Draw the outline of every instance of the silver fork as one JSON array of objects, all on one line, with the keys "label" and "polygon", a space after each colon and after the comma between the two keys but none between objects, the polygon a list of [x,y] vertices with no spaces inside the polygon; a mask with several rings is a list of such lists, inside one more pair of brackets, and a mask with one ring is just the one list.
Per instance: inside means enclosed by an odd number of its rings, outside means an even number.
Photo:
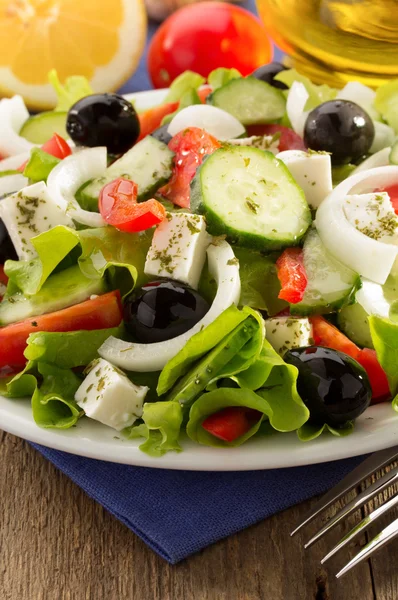
[{"label": "silver fork", "polygon": [[[304,520],[291,534],[292,536],[318,516],[328,507],[341,498],[367,478],[375,474],[382,468],[398,459],[398,445],[375,453],[370,456],[318,501]],[[338,512],[304,545],[306,549],[318,540],[346,517],[375,496],[390,486],[398,482],[398,467],[395,467],[366,488],[342,509]],[[358,554],[342,569],[335,576],[339,578],[351,569],[390,541],[398,535],[398,519],[396,519],[366,544]],[[336,546],[321,560],[322,564],[352,540],[358,534],[363,531],[372,523],[389,510],[398,504],[398,491],[395,495],[368,515],[340,540]]]}]

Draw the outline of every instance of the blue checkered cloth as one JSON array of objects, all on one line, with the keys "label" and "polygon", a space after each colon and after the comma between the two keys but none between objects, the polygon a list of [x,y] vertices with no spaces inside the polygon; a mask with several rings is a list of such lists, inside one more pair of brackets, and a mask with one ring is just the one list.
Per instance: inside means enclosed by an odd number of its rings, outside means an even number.
[{"label": "blue checkered cloth", "polygon": [[[143,468],[110,463],[84,458],[35,445],[34,447],[99,503],[140,537],[156,552],[166,560],[174,564],[209,545],[291,506],[323,492],[333,486],[360,462],[358,458],[305,467],[262,471],[211,473]],[[146,51],[137,72],[119,91],[125,93],[151,88],[146,69]],[[156,29],[156,24],[149,23],[149,40]],[[248,2],[243,5],[254,11],[254,2]],[[276,59],[280,58],[280,52],[276,50]]]}]

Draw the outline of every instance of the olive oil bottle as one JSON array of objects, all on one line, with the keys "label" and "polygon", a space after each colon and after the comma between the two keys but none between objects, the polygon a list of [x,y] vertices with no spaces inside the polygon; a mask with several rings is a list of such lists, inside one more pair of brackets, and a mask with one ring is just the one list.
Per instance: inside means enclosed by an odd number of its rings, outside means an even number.
[{"label": "olive oil bottle", "polygon": [[342,87],[347,81],[356,80],[373,87],[398,77],[398,0],[257,0],[259,13],[268,32],[277,45],[290,56],[285,62],[316,82]]}]

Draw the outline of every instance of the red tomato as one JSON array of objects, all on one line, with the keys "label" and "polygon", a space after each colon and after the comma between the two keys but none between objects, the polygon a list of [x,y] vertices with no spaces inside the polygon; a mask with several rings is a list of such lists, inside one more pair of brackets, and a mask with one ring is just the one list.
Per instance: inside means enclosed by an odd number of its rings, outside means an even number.
[{"label": "red tomato", "polygon": [[302,300],[307,286],[308,281],[303,262],[303,252],[301,248],[287,248],[281,255],[276,262],[278,278],[281,284],[281,289],[277,297],[283,299],[292,304],[296,304]]},{"label": "red tomato", "polygon": [[215,138],[202,129],[192,127],[176,134],[170,141],[168,145],[171,150],[175,152],[174,165],[173,173],[170,182],[163,187],[160,191],[165,197],[177,205],[186,208],[190,206],[190,184],[195,174],[197,169],[201,164],[205,156],[211,154],[220,147],[220,142]]},{"label": "red tomato", "polygon": [[[41,149],[51,155],[62,160],[72,154],[71,149],[65,139],[55,133],[54,136],[41,146]],[[17,170],[23,172],[28,162],[29,161],[25,161]]]},{"label": "red tomato", "polygon": [[357,346],[346,336],[338,329],[321,316],[314,316],[309,318],[313,328],[313,337],[316,345],[319,345],[343,352],[356,359],[360,352],[360,348]]},{"label": "red tomato", "polygon": [[302,138],[290,128],[281,125],[267,124],[265,125],[250,125],[246,128],[249,136],[258,135],[273,135],[277,133],[281,134],[279,142],[279,151],[281,152],[287,150],[306,150],[306,147]]},{"label": "red tomato", "polygon": [[227,442],[232,442],[246,433],[258,421],[261,416],[261,412],[250,408],[233,406],[225,408],[207,417],[202,424],[203,428],[214,436]]},{"label": "red tomato", "polygon": [[120,230],[128,232],[137,232],[145,230],[154,226],[163,221],[166,215],[166,211],[164,207],[161,203],[154,199],[139,203],[137,201],[138,185],[127,179],[120,178],[111,182],[103,187],[100,193],[99,202],[99,209],[102,216],[106,222]]},{"label": "red tomato", "polygon": [[7,285],[8,283],[8,276],[5,274],[4,269],[4,265],[0,265],[0,283]]},{"label": "red tomato", "polygon": [[363,348],[360,352],[356,359],[365,369],[369,378],[372,390],[372,394],[373,404],[387,399],[391,395],[387,378],[385,373],[378,361],[375,350],[367,348]]},{"label": "red tomato", "polygon": [[397,215],[398,213],[398,184],[397,184],[384,188],[378,191],[384,191],[388,193],[394,210]]},{"label": "red tomato", "polygon": [[118,326],[122,320],[122,311],[120,295],[120,291],[114,291],[62,310],[29,319],[0,328],[0,369],[5,367],[16,368],[23,367],[26,362],[24,355],[27,339],[30,334],[39,331],[65,332],[70,331],[103,329]]},{"label": "red tomato", "polygon": [[346,336],[321,316],[309,317],[313,328],[313,336],[316,345],[328,347],[345,353],[359,362],[367,372],[372,390],[372,399],[373,403],[382,401],[390,396],[388,381],[386,375],[378,361],[375,351],[367,348],[361,349],[357,346]]},{"label": "red tomato", "polygon": [[149,47],[148,58],[148,68],[154,88],[168,87],[175,78],[186,70],[191,70],[205,77],[213,70],[219,67],[236,68],[244,75],[250,74],[258,67],[272,60],[273,50],[264,28],[259,19],[249,12],[239,7],[223,2],[207,2],[192,4],[185,6],[172,15],[163,23],[154,36]]},{"label": "red tomato", "polygon": [[161,123],[164,117],[176,111],[179,105],[178,101],[173,103],[168,103],[149,109],[138,115],[140,124],[140,134],[137,142],[144,138],[145,136],[150,134],[159,127],[161,126]]}]

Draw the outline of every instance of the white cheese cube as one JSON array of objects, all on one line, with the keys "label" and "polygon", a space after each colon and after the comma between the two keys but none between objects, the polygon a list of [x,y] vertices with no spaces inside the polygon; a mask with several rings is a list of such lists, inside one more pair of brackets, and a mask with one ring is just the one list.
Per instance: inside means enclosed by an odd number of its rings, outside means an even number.
[{"label": "white cheese cube", "polygon": [[346,218],[357,230],[372,238],[385,243],[394,244],[398,244],[398,218],[393,209],[389,196],[387,192],[374,192],[365,194],[350,195],[345,198],[343,207]]},{"label": "white cheese cube", "polygon": [[30,241],[33,237],[45,232],[57,225],[63,225],[75,228],[73,222],[66,214],[52,199],[47,190],[45,182],[39,182],[22,189],[18,192],[7,197],[0,201],[0,217],[3,221],[7,229],[16,251],[20,260],[28,260],[36,256],[36,252]]},{"label": "white cheese cube", "polygon": [[266,337],[277,353],[283,356],[287,350],[300,347],[308,346],[313,344],[312,333],[312,325],[307,318],[298,318],[290,317],[274,317],[265,320]]},{"label": "white cheese cube", "polygon": [[145,274],[160,277],[170,278],[186,284],[192,288],[197,289],[205,260],[207,248],[211,240],[206,231],[206,223],[202,216],[186,213],[168,213],[167,217],[157,228],[153,237],[152,243],[147,254],[144,270]]},{"label": "white cheese cube", "polygon": [[287,150],[277,154],[276,157],[284,162],[299,186],[303,189],[307,202],[311,208],[317,209],[322,202],[333,189],[332,182],[331,159],[329,154],[314,152],[307,153],[303,151],[295,150]]},{"label": "white cheese cube", "polygon": [[89,373],[75,394],[75,399],[77,403],[85,412],[87,416],[119,431],[132,425],[142,414],[144,400],[149,388],[133,384],[123,372],[104,359],[95,360]]}]

